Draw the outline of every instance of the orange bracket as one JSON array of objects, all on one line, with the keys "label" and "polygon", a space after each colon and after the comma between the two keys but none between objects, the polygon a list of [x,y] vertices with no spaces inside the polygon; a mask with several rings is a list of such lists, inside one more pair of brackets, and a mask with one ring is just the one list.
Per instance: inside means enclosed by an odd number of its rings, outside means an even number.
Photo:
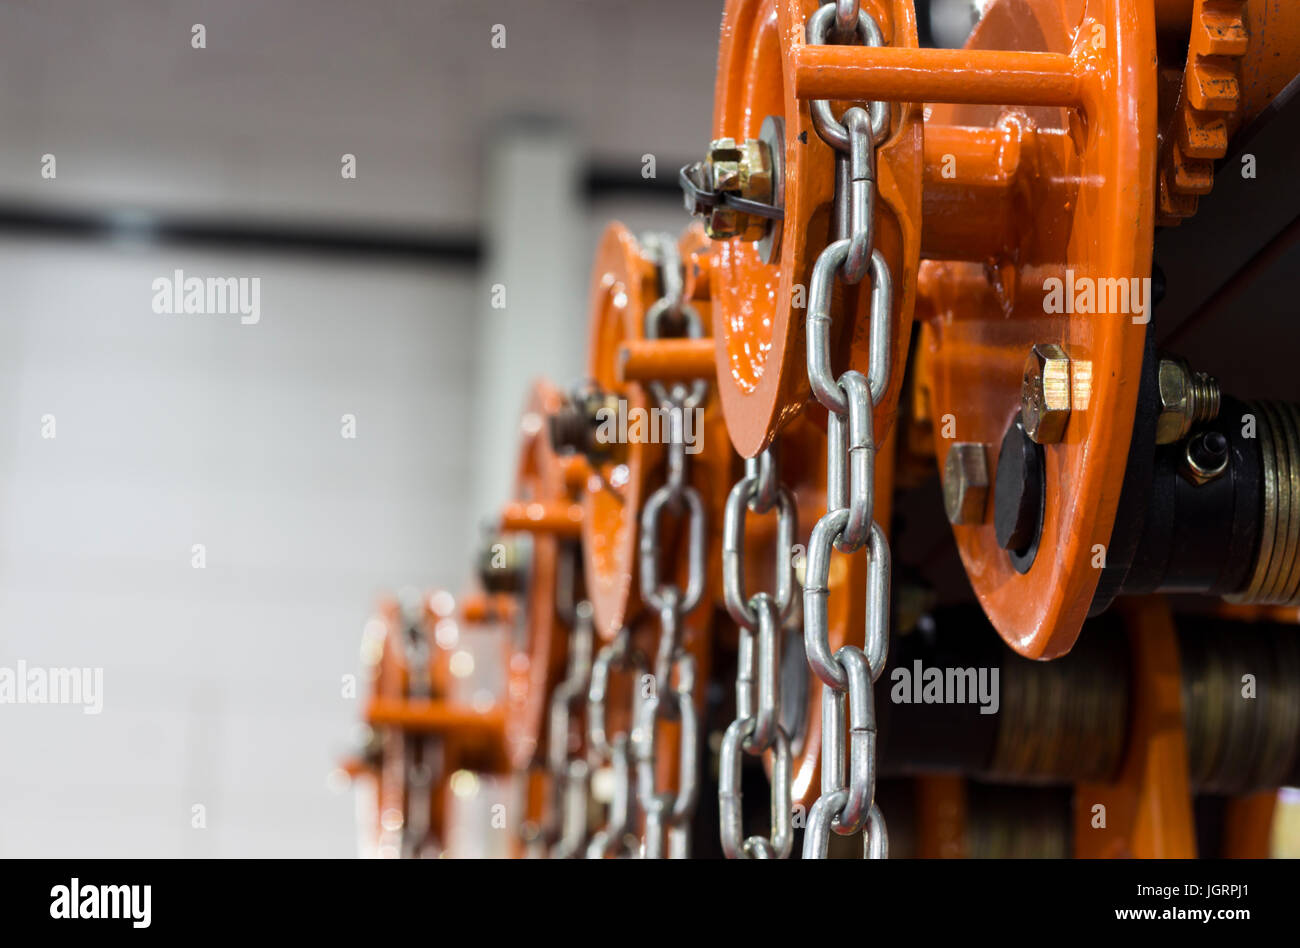
[{"label": "orange bracket", "polygon": [[[1196,858],[1196,846],[1182,709],[1180,666],[1174,625],[1168,601],[1157,596],[1122,601],[1132,657],[1131,723],[1125,760],[1119,778],[1113,783],[1081,783],[1075,788],[1075,856],[1082,858]],[[1094,809],[1104,805],[1105,827],[1097,826],[1101,814]]]}]

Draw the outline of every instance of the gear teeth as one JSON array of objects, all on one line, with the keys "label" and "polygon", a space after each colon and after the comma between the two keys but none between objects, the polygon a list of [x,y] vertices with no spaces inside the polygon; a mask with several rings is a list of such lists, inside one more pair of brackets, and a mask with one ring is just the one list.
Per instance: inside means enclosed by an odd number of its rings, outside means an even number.
[{"label": "gear teeth", "polygon": [[1235,108],[1240,92],[1236,74],[1231,68],[1205,59],[1199,59],[1189,71],[1186,88],[1187,100],[1194,109],[1206,111],[1228,112]]},{"label": "gear teeth", "polygon": [[1198,200],[1197,195],[1174,190],[1167,178],[1166,174],[1163,170],[1160,175],[1160,202],[1157,222],[1163,226],[1176,226],[1182,219],[1193,216],[1197,210]]},{"label": "gear teeth", "polygon": [[1200,18],[1205,47],[1205,54],[1214,56],[1243,57],[1247,51],[1249,43],[1249,33],[1244,20],[1244,3],[1220,3],[1214,5],[1208,4],[1203,5]]},{"label": "gear teeth", "polygon": [[1250,37],[1247,25],[1247,0],[1194,0],[1187,58],[1180,87],[1162,142],[1158,184],[1159,196],[1157,223],[1167,226],[1195,213],[1199,196],[1211,192],[1215,161],[1225,156],[1241,100],[1239,72],[1241,58],[1248,50]]},{"label": "gear teeth", "polygon": [[1172,150],[1172,164],[1174,171],[1173,185],[1179,192],[1199,195],[1208,194],[1213,188],[1213,162],[1207,159],[1191,158],[1184,155],[1179,147],[1175,144]]},{"label": "gear teeth", "polygon": [[1190,105],[1184,104],[1182,122],[1178,123],[1178,133],[1177,146],[1188,158],[1216,159],[1225,155],[1228,145],[1227,120],[1222,114],[1206,113],[1195,110]]}]

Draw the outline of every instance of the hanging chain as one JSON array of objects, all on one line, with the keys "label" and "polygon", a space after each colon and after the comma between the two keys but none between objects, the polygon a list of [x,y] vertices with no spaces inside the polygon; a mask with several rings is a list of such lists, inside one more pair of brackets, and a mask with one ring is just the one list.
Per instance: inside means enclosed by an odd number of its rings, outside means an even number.
[{"label": "hanging chain", "polygon": [[[874,459],[873,409],[882,397],[890,375],[892,288],[887,262],[873,246],[876,147],[889,131],[889,106],[885,101],[850,107],[838,122],[827,99],[811,102],[811,115],[819,135],[836,150],[835,212],[838,239],[828,245],[816,260],[810,284],[807,329],[808,376],[812,393],[828,411],[827,513],[815,526],[808,545],[804,594],[806,652],[810,666],[823,683],[821,707],[821,794],[809,812],[803,847],[803,858],[825,858],[831,831],[847,836],[864,829],[864,857],[884,858],[889,848],[884,820],[874,801],[876,741],[873,683],[884,669],[888,646],[890,552],[886,537],[874,518]],[[830,358],[831,299],[836,276],[848,284],[858,284],[870,269],[872,283],[869,376],[850,370],[835,379]],[[868,549],[865,649],[849,644],[830,654],[827,605],[832,545],[845,554]],[[867,46],[884,45],[878,25],[854,0],[823,4],[808,20],[807,41],[811,45],[850,41],[854,35]]]},{"label": "hanging chain", "polygon": [[552,798],[551,831],[548,835],[555,842],[549,854],[553,858],[574,858],[583,854],[587,841],[589,779],[591,771],[587,757],[571,752],[573,708],[587,701],[590,691],[593,663],[593,611],[590,601],[582,600],[574,605],[567,623],[569,627],[568,658],[566,678],[553,690],[549,705],[548,762]]},{"label": "hanging chain", "polygon": [[[400,849],[402,858],[420,858],[429,840],[434,781],[437,775],[440,744],[436,738],[403,731],[402,743],[405,792],[405,815],[402,823]],[[430,672],[430,646],[423,618],[423,600],[402,603],[401,611],[404,630],[402,638],[407,674],[407,699],[428,700],[433,694]]]},{"label": "hanging chain", "polygon": [[[662,858],[666,831],[668,855],[676,859],[689,855],[689,826],[697,799],[698,724],[694,702],[695,679],[693,658],[683,649],[683,617],[698,605],[704,590],[707,535],[703,500],[688,478],[686,417],[701,407],[707,392],[707,379],[698,379],[690,384],[677,383],[669,387],[655,380],[648,387],[668,428],[665,443],[665,482],[650,495],[641,512],[639,535],[639,568],[642,600],[658,615],[660,634],[651,683],[644,689],[633,733],[633,752],[637,775],[637,798],[645,816],[644,857]],[[644,333],[650,340],[673,334],[699,338],[704,331],[700,317],[684,298],[682,263],[676,241],[664,235],[649,235],[641,241],[659,271],[661,295],[646,311]],[[660,530],[665,512],[686,520],[688,569],[686,589],[660,577]],[[656,788],[658,728],[660,720],[680,721],[680,760],[677,792],[659,792]]]},{"label": "hanging chain", "polygon": [[[740,631],[736,684],[736,717],[726,730],[721,747],[719,770],[719,806],[722,847],[727,858],[788,858],[792,847],[792,766],[790,738],[780,724],[780,634],[792,604],[794,587],[792,555],[798,517],[793,493],[779,482],[772,449],[746,461],[746,473],[729,493],[724,516],[723,541],[723,577],[725,605]],[[745,531],[747,510],[761,515],[776,511],[775,592],[758,592],[746,599],[745,564]],[[769,836],[743,837],[741,782],[742,752],[759,757],[771,750],[770,805],[771,826]]]},{"label": "hanging chain", "polygon": [[615,670],[634,673],[630,721],[637,721],[641,678],[649,671],[644,656],[631,648],[629,630],[624,628],[615,639],[600,650],[591,668],[587,713],[587,730],[588,760],[593,773],[607,761],[612,771],[613,783],[606,825],[593,836],[587,848],[587,858],[605,858],[622,850],[628,856],[636,853],[625,845],[633,828],[635,796],[628,732],[623,730],[610,738],[606,729],[610,673]]}]

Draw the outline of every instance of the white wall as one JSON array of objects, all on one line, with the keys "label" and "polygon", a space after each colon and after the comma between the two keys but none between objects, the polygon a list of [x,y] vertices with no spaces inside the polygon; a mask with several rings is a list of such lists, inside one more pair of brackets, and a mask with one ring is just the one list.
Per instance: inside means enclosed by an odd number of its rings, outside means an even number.
[{"label": "white wall", "polygon": [[[97,718],[68,707],[0,707],[0,855],[350,854],[353,842],[350,800],[328,793],[324,778],[358,718],[356,702],[341,699],[341,675],[357,672],[359,633],[376,591],[405,583],[450,585],[461,580],[471,536],[471,512],[455,495],[467,481],[470,273],[104,247],[10,241],[0,242],[0,279],[5,301],[0,342],[0,664],[104,666],[105,707]],[[177,267],[196,274],[261,275],[261,323],[243,327],[234,317],[157,315],[151,311],[151,281]],[[207,804],[209,830],[190,831],[190,807]],[[340,436],[343,413],[357,415],[357,439]],[[207,545],[207,568],[191,568],[193,543]],[[42,439],[41,417],[56,416],[57,438]]]}]

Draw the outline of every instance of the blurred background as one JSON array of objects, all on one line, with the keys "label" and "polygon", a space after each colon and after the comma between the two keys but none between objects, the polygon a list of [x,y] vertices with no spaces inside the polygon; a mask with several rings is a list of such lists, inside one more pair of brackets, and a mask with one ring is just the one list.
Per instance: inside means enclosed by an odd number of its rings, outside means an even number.
[{"label": "blurred background", "polygon": [[[685,227],[675,176],[708,142],[721,0],[525,0],[352,3],[341,0],[116,0],[112,3],[8,1],[0,11],[0,665],[103,667],[103,713],[66,706],[0,706],[0,856],[351,856],[356,850],[352,796],[329,774],[357,728],[360,698],[342,696],[344,675],[361,675],[358,642],[377,595],[400,587],[460,589],[468,573],[478,517],[506,497],[525,386],[540,374],[567,384],[582,372],[590,259],[603,224],[617,218],[636,231]],[[260,319],[154,313],[152,282],[179,269],[190,275],[260,278]],[[917,4],[928,43],[959,46],[974,20],[971,0]],[[194,545],[205,546],[206,568],[193,568]],[[505,308],[491,306],[493,286],[505,287]],[[355,416],[355,438],[342,436],[344,415]],[[194,25],[203,24],[205,48],[193,48]],[[355,156],[355,179],[341,173],[347,155]],[[491,45],[496,25],[504,26],[504,49]]]}]

